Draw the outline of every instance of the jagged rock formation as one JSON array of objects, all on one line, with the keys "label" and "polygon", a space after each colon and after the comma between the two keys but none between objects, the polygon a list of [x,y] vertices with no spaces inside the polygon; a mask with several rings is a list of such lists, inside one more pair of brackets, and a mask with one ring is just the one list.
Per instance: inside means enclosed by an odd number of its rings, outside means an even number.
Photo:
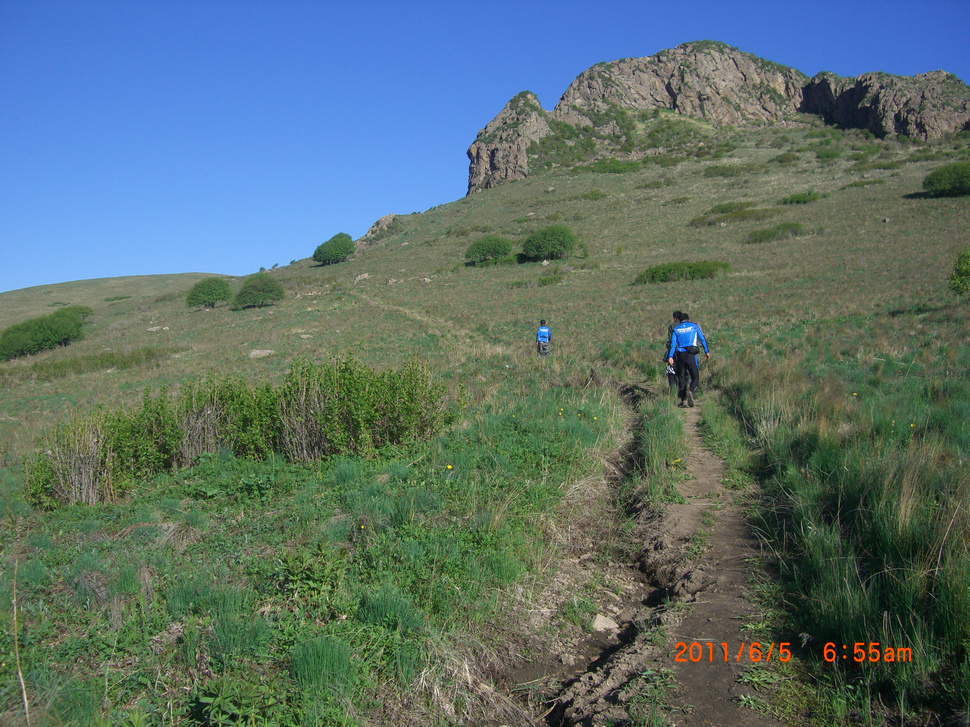
[{"label": "jagged rock formation", "polygon": [[612,106],[627,109],[667,109],[717,124],[733,125],[749,121],[774,122],[791,115],[797,110],[806,77],[796,70],[766,61],[721,43],[706,41],[682,45],[647,58],[629,59],[597,65],[580,74],[566,90],[556,107],[554,117],[558,120],[580,126],[594,125],[595,114],[607,113]]},{"label": "jagged rock formation", "polygon": [[968,87],[951,74],[936,71],[909,77],[903,77],[880,73],[868,73],[855,78],[842,78],[830,73],[818,73],[804,89],[802,111],[819,115],[828,123],[844,127],[868,129],[878,136],[894,134],[924,139],[940,138],[947,133],[970,128],[970,93]]},{"label": "jagged rock formation", "polygon": [[[901,134],[928,139],[970,127],[970,88],[948,73],[934,72],[909,78],[870,73],[851,80],[823,72],[810,80],[797,70],[762,59],[718,42],[703,41],[685,44],[647,57],[598,64],[584,72],[571,83],[552,112],[543,111],[535,95],[526,91],[516,96],[479,134],[467,152],[470,161],[468,193],[527,176],[540,164],[571,163],[602,157],[636,159],[665,149],[644,141],[642,125],[664,111],[718,125],[777,123],[796,117],[798,112],[817,114],[831,124],[869,129],[878,135]],[[559,161],[548,161],[555,154]]]}]

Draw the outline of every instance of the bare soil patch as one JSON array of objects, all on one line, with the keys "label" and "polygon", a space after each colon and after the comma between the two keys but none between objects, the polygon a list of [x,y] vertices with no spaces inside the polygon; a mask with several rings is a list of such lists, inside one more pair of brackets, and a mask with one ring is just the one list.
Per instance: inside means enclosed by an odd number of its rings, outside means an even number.
[{"label": "bare soil patch", "polygon": [[[661,511],[646,509],[637,514],[635,536],[642,546],[631,562],[596,563],[592,555],[582,554],[582,542],[573,542],[570,556],[561,563],[555,579],[539,603],[562,604],[579,589],[591,596],[599,611],[594,632],[543,644],[542,655],[510,674],[505,689],[528,698],[536,725],[638,725],[642,724],[774,726],[782,723],[745,705],[758,704],[757,693],[737,679],[753,662],[747,649],[758,638],[740,628],[757,620],[756,607],[746,596],[747,559],[758,555],[757,544],[748,532],[735,494],[723,486],[724,464],[704,446],[698,428],[702,403],[682,411],[689,446],[688,479],[677,488],[687,503],[665,505]],[[600,486],[605,489],[631,463],[632,445],[613,462],[617,473],[607,473]],[[625,390],[628,400],[650,394],[637,386]],[[606,584],[595,592],[589,582]],[[609,491],[585,494],[610,497]]]}]

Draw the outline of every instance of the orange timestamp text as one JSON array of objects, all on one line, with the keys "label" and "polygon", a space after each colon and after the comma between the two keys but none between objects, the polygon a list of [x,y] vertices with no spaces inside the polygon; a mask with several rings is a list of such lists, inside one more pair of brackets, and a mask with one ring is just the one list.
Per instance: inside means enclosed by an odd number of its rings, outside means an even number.
[{"label": "orange timestamp text", "polygon": [[786,642],[763,644],[759,642],[742,642],[737,651],[726,642],[708,642],[676,642],[674,661],[682,663],[707,661],[712,663],[716,661],[728,662],[732,660],[736,662],[747,661],[753,663],[764,661],[770,661],[774,657],[777,661],[788,662],[791,658],[790,642]]},{"label": "orange timestamp text", "polygon": [[828,662],[847,661],[851,660],[857,663],[870,662],[913,662],[912,648],[908,647],[895,647],[883,645],[879,642],[854,642],[850,645],[827,642],[823,648],[823,659]]}]

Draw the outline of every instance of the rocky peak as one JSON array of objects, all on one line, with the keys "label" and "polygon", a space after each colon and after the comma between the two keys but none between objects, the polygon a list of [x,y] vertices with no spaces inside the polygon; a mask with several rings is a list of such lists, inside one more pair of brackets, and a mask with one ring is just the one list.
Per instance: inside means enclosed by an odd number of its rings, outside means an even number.
[{"label": "rocky peak", "polygon": [[645,58],[626,59],[594,66],[578,76],[567,89],[556,106],[554,117],[558,120],[581,126],[594,124],[591,115],[604,113],[612,106],[627,109],[667,109],[717,124],[734,125],[750,121],[773,122],[794,114],[801,101],[801,90],[807,77],[796,70],[768,62],[721,43],[703,41],[681,45]]},{"label": "rocky peak", "polygon": [[466,152],[470,160],[469,173],[469,190],[487,188],[503,182],[526,177],[529,172],[527,151],[531,143],[552,133],[546,115],[534,93],[525,90],[510,100],[499,114],[480,131],[475,141]]},{"label": "rocky peak", "polygon": [[564,151],[572,160],[611,156],[631,159],[661,150],[643,150],[634,141],[636,126],[647,114],[665,111],[719,125],[778,123],[796,116],[798,112],[817,114],[831,124],[869,129],[878,135],[902,134],[925,139],[936,138],[950,132],[970,128],[970,89],[954,76],[940,71],[907,78],[872,72],[851,80],[823,72],[810,80],[798,71],[711,40],[684,44],[651,56],[598,64],[583,72],[571,83],[552,112],[545,112],[532,92],[519,93],[479,134],[467,153],[470,161],[468,193],[529,176],[539,148],[547,148],[558,154]]}]

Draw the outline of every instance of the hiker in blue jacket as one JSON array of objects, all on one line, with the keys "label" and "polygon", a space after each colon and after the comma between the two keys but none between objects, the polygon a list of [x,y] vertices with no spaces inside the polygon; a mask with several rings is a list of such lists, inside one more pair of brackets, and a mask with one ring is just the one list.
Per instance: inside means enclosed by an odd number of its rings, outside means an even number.
[{"label": "hiker in blue jacket", "polygon": [[537,356],[548,356],[549,354],[551,339],[551,332],[544,319],[540,320],[540,326],[537,331],[536,344]]},{"label": "hiker in blue jacket", "polygon": [[698,383],[699,375],[696,355],[700,352],[701,345],[705,353],[705,360],[710,360],[710,355],[708,345],[701,329],[698,325],[690,321],[687,313],[681,313],[681,322],[672,329],[668,357],[668,363],[675,366],[678,384],[678,393],[682,408],[686,398],[687,406],[694,407],[694,396]]}]

